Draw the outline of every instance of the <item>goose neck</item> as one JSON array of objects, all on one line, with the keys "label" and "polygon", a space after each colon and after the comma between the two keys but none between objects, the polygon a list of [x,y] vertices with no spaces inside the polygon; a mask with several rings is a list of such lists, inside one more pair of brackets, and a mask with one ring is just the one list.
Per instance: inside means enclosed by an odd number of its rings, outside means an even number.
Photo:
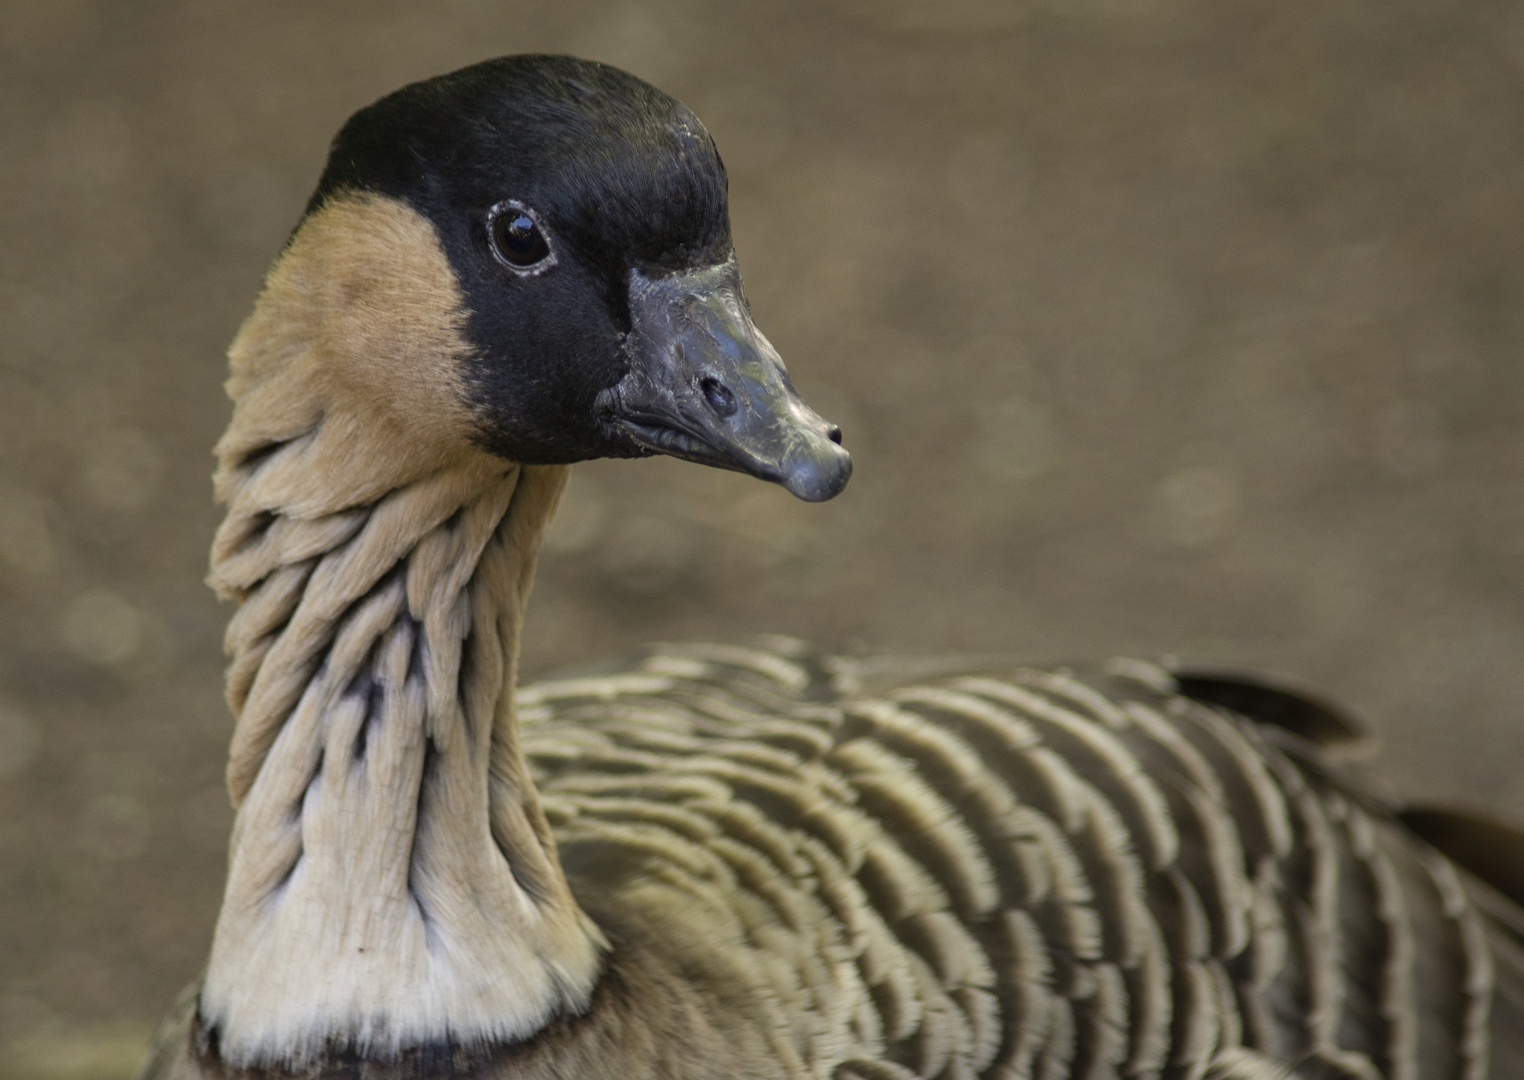
[{"label": "goose neck", "polygon": [[584,1008],[600,968],[601,937],[571,897],[520,749],[513,695],[519,634],[539,543],[566,480],[565,466],[515,466],[482,454],[436,466],[361,506],[322,512],[268,505],[274,476],[299,472],[322,436],[312,433],[225,463],[218,484],[231,508],[214,547],[212,584],[242,602],[228,629],[228,695],[237,719],[227,773],[236,813],[226,891],[200,1002],[200,1021],[225,1061],[238,1066],[299,1065],[336,1051],[389,1061],[419,1046],[481,1047],[525,1038],[556,1016]]}]

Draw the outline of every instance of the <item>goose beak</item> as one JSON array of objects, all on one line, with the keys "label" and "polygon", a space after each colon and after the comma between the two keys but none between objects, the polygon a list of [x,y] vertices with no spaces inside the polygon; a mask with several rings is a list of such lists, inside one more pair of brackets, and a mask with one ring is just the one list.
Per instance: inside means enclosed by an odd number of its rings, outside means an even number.
[{"label": "goose beak", "polygon": [[639,449],[738,471],[781,485],[800,499],[813,502],[831,499],[844,488],[853,470],[850,455],[841,447],[841,429],[823,419],[800,400],[775,349],[752,323],[743,297],[737,265],[733,257],[724,264],[653,278],[632,270],[629,285],[631,329],[626,345],[629,362],[628,374],[599,397],[598,406],[611,428]]}]

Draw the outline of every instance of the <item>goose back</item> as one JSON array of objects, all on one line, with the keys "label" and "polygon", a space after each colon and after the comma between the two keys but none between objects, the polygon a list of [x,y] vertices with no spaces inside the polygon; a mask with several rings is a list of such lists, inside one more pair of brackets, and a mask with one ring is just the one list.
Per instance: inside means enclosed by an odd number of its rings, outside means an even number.
[{"label": "goose back", "polygon": [[933,678],[896,679],[913,665],[822,658],[789,641],[768,648],[668,647],[607,674],[540,684],[521,695],[527,747],[573,888],[591,913],[617,908],[649,946],[675,961],[686,977],[757,1020],[785,1074],[848,1077],[1217,1077],[1485,1078],[1517,1075],[1520,973],[1515,935],[1484,912],[1452,865],[1397,824],[1388,806],[1348,783],[1301,734],[1185,697],[1171,674],[1151,664],[1123,660],[1083,671],[949,663]]}]

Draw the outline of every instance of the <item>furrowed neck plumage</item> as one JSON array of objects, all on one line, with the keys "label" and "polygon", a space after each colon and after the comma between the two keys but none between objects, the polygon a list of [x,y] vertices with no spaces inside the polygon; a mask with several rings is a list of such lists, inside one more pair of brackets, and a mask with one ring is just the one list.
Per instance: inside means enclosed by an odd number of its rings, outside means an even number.
[{"label": "furrowed neck plumage", "polygon": [[565,466],[518,466],[474,448],[460,386],[465,312],[447,259],[427,221],[395,199],[351,194],[330,199],[297,230],[230,351],[235,417],[218,447],[217,494],[229,509],[214,545],[210,582],[242,605],[227,630],[229,701],[237,719],[227,775],[236,810],[227,887],[200,1004],[201,1022],[223,1059],[234,1065],[299,1064],[338,1051],[385,1059],[416,1046],[483,1046],[530,1036],[554,1016],[582,1009],[597,977],[602,938],[571,898],[519,746],[512,694],[520,626],[540,540],[565,484]]}]

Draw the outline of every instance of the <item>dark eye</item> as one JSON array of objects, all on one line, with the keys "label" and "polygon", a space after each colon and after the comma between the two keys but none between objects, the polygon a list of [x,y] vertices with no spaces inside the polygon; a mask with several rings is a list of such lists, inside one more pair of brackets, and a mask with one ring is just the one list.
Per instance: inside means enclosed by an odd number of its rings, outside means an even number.
[{"label": "dark eye", "polygon": [[540,263],[551,255],[548,243],[537,222],[523,209],[510,206],[493,212],[489,226],[492,247],[497,258],[514,268],[525,269]]}]

